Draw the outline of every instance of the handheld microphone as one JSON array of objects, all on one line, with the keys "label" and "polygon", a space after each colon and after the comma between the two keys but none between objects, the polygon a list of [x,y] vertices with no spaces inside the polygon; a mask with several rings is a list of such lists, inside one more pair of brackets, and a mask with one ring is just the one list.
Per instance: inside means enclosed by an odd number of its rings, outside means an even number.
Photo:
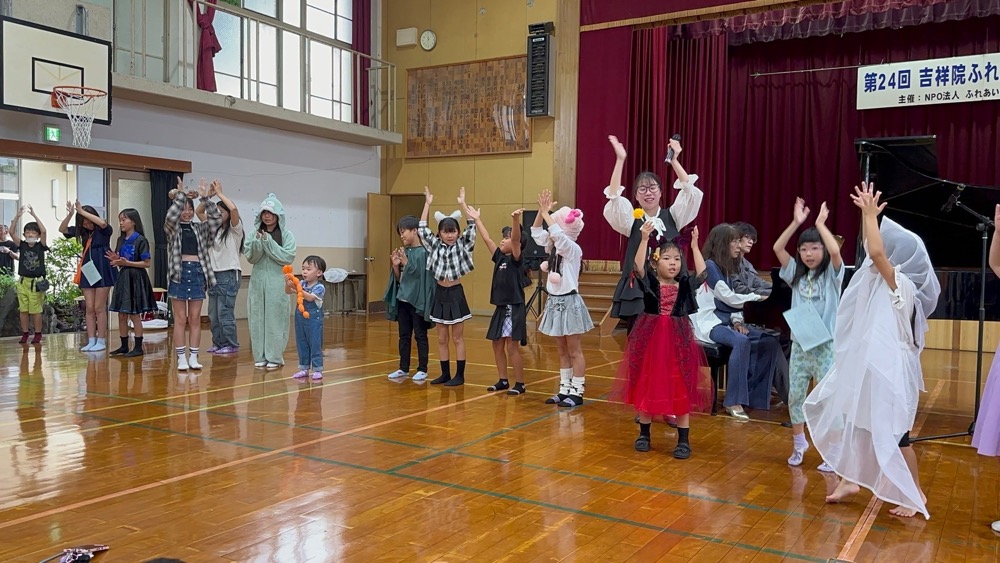
[{"label": "handheld microphone", "polygon": [[[670,164],[675,156],[674,150],[670,147],[667,152],[665,157],[664,162]],[[672,140],[679,141],[681,140],[681,134],[675,134],[672,136]]]},{"label": "handheld microphone", "polygon": [[965,188],[965,186],[961,184],[956,186],[955,190],[949,198],[947,202],[940,208],[943,213],[950,213],[958,202],[961,195]]}]

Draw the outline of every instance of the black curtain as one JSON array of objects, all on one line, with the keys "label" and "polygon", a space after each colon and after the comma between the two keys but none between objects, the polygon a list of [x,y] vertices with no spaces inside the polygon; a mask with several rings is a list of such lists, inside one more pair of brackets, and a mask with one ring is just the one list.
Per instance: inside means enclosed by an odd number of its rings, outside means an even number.
[{"label": "black curtain", "polygon": [[168,269],[167,260],[167,240],[163,226],[169,205],[168,192],[176,186],[178,180],[182,175],[172,171],[150,170],[152,225],[146,227],[146,237],[153,242],[154,287],[167,289],[168,285],[167,274]]}]

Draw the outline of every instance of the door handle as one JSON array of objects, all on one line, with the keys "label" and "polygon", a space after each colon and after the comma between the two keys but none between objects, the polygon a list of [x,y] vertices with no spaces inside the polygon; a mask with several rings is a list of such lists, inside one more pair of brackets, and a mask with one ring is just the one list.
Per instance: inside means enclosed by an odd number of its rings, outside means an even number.
[{"label": "door handle", "polygon": [[373,262],[377,259],[375,257],[371,256],[366,256],[365,258],[364,256],[364,261],[369,262]]}]

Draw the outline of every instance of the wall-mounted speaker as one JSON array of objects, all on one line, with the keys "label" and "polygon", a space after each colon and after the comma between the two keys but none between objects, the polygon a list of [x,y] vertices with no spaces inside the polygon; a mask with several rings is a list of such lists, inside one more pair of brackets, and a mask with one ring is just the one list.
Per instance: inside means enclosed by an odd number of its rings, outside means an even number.
[{"label": "wall-mounted speaker", "polygon": [[527,75],[526,108],[528,117],[553,117],[555,113],[555,39],[552,33],[554,27],[551,22],[529,25],[529,35],[527,39]]}]

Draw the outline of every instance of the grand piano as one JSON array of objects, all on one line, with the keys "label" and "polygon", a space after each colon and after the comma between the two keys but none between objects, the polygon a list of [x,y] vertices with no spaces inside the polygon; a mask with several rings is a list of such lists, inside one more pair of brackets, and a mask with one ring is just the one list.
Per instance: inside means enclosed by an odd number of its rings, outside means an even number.
[{"label": "grand piano", "polygon": [[[938,305],[930,319],[978,320],[980,285],[981,235],[974,217],[957,207],[947,213],[941,211],[955,190],[955,184],[938,180],[935,136],[859,139],[856,143],[862,179],[869,178],[882,193],[882,200],[888,203],[883,214],[921,236],[927,248],[942,288]],[[778,276],[778,268],[774,268],[771,275],[774,286],[771,296],[766,301],[745,304],[744,315],[747,322],[781,331],[785,343],[790,330],[781,314],[791,306],[791,290]],[[1000,202],[1000,190],[969,186],[963,190],[960,202],[992,219],[995,204]],[[1000,321],[1000,280],[988,269],[986,282],[985,320]],[[848,234],[843,250],[846,262],[852,262],[851,255],[857,254],[856,263],[863,257],[860,238],[853,234]],[[854,270],[850,267],[845,274],[845,288]],[[851,250],[856,238],[856,250]]]}]

